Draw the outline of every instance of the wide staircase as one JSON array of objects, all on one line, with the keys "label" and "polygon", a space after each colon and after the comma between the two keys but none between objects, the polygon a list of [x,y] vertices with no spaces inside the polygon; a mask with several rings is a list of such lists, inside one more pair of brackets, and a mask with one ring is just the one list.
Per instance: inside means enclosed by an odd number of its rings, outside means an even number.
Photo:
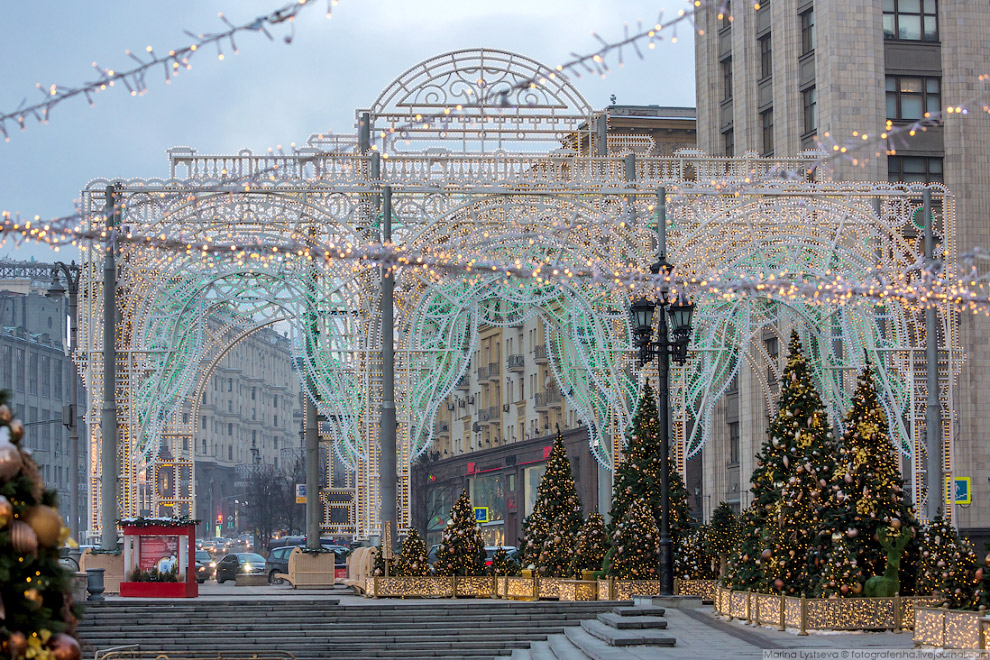
[{"label": "wide staircase", "polygon": [[591,602],[437,601],[413,604],[394,601],[344,606],[334,599],[263,599],[254,600],[132,601],[113,600],[88,608],[78,630],[85,656],[92,657],[97,650],[135,645],[143,652],[162,652],[179,657],[183,652],[196,655],[274,651],[286,651],[303,660],[332,657],[336,660],[383,658],[493,658],[529,648],[532,643],[543,642],[617,607],[617,602]]}]

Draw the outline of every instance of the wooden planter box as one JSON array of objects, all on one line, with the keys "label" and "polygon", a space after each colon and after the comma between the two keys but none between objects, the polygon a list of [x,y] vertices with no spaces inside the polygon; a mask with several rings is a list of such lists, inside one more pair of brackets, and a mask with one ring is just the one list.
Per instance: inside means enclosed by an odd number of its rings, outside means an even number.
[{"label": "wooden planter box", "polygon": [[190,582],[120,582],[119,591],[121,597],[156,598],[192,598],[198,595],[198,585],[195,580]]}]

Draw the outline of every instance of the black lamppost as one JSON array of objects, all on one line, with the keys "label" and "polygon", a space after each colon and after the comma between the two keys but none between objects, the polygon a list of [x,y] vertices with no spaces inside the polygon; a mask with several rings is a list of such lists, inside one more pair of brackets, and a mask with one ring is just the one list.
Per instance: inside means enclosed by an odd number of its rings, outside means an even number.
[{"label": "black lamppost", "polygon": [[[632,301],[630,309],[634,325],[635,344],[638,349],[640,366],[658,357],[659,385],[659,413],[661,444],[661,476],[660,573],[660,596],[673,596],[673,561],[669,514],[669,371],[671,358],[678,364],[684,364],[687,357],[687,349],[692,329],[691,325],[694,305],[682,294],[671,300],[668,287],[665,283],[661,288],[660,298],[656,302],[646,298],[637,298]],[[662,274],[666,280],[673,271],[673,266],[667,262],[661,253],[659,261],[650,266],[654,275]],[[657,341],[653,341],[653,316],[657,307],[661,309]],[[668,314],[671,328],[668,332]]]},{"label": "black lamppost", "polygon": [[[78,321],[78,298],[81,269],[74,261],[70,264],[57,262],[53,265],[50,284],[45,296],[51,299],[60,298],[68,294],[70,325],[69,341],[71,345],[67,354],[72,359],[76,350]],[[73,536],[79,541],[80,522],[79,517],[79,472],[80,466],[78,394],[75,368],[73,368],[69,385],[70,389],[70,402],[68,420],[70,452],[70,517]],[[66,287],[61,283],[60,274],[65,277]]]}]

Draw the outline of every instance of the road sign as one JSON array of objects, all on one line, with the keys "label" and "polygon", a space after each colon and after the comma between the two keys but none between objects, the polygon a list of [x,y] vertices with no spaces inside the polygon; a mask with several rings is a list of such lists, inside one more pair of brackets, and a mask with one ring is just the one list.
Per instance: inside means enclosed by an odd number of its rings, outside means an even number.
[{"label": "road sign", "polygon": [[954,477],[953,480],[954,481],[952,490],[954,503],[968,505],[972,503],[971,477]]},{"label": "road sign", "polygon": [[296,484],[296,504],[306,503],[307,499],[306,494],[306,484],[304,483],[302,484]]},{"label": "road sign", "polygon": [[489,507],[474,507],[475,520],[480,523],[485,522],[489,522]]}]

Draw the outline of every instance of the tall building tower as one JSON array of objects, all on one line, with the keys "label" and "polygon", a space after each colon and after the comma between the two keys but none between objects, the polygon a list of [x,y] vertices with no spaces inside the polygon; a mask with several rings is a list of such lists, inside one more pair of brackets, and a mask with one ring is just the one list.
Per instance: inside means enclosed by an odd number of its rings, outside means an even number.
[{"label": "tall building tower", "polygon": [[[964,0],[769,0],[756,4],[751,0],[720,0],[699,11],[696,40],[698,147],[712,155],[736,155],[751,151],[766,156],[789,156],[808,149],[860,142],[866,146],[830,163],[835,179],[944,183],[956,197],[956,242],[961,254],[975,246],[990,246],[990,224],[985,221],[990,203],[990,117],[985,110],[988,84],[978,76],[990,73],[990,10],[985,2]],[[984,447],[981,417],[990,402],[990,379],[985,375],[990,361],[990,324],[965,311],[960,319],[960,342],[967,355],[955,395],[959,425],[953,456],[957,476],[972,477],[974,504],[990,502],[990,452]],[[761,428],[739,428],[739,418],[745,420],[746,374],[740,376],[740,403],[727,402],[724,426],[711,450],[720,456],[707,461],[706,480],[710,505],[734,496],[745,507],[748,475],[746,462],[764,438],[765,420]],[[957,509],[957,524],[972,537],[990,535],[990,508],[983,505]],[[951,104],[968,112],[947,114],[943,123],[917,130],[888,145],[874,139],[890,128],[909,127]],[[742,465],[741,475],[726,479],[722,454],[729,464]]]}]

